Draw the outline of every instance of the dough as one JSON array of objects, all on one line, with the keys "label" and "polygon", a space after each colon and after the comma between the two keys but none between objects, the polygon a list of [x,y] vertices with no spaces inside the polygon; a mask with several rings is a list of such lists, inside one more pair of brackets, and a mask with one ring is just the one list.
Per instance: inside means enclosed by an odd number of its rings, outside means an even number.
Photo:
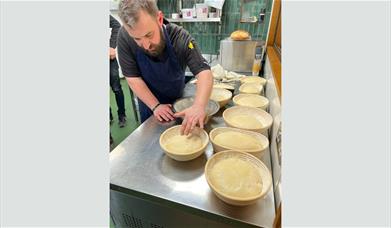
[{"label": "dough", "polygon": [[242,87],[242,92],[247,93],[252,93],[256,94],[260,93],[260,90],[259,86],[255,85],[250,85]]},{"label": "dough", "polygon": [[188,154],[194,152],[202,147],[202,141],[200,137],[196,135],[184,136],[186,135],[176,135],[170,138],[169,138],[165,144],[165,147],[170,151],[180,154]]},{"label": "dough", "polygon": [[234,90],[234,87],[230,85],[221,83],[216,83],[218,84],[214,84],[213,87],[214,88],[222,88],[230,90]]},{"label": "dough", "polygon": [[239,98],[237,102],[239,105],[251,107],[261,107],[266,103],[262,101],[264,100],[259,99],[259,97],[253,97],[250,96],[246,97]]},{"label": "dough", "polygon": [[232,131],[228,131],[219,134],[215,136],[214,141],[218,144],[231,149],[242,150],[261,150],[263,147],[259,141],[255,138],[249,135],[239,132]]},{"label": "dough", "polygon": [[229,122],[230,122],[235,126],[240,127],[238,128],[254,129],[258,129],[263,127],[262,123],[256,118],[254,116],[250,115],[243,114],[241,115],[234,115],[229,118]]},{"label": "dough", "polygon": [[260,173],[254,165],[248,162],[242,160],[238,158],[229,158],[217,162],[211,170],[210,175],[210,179],[212,183],[217,189],[226,194],[230,196],[237,197],[241,197],[246,198],[255,196],[261,193],[262,189],[262,181]]},{"label": "dough", "polygon": [[227,99],[226,95],[225,97],[224,94],[217,92],[213,92],[212,90],[211,97],[209,97],[213,100],[214,100],[218,102],[222,101]]},{"label": "dough", "polygon": [[257,77],[250,77],[246,78],[243,78],[243,82],[246,83],[260,83],[262,79],[261,79]]}]

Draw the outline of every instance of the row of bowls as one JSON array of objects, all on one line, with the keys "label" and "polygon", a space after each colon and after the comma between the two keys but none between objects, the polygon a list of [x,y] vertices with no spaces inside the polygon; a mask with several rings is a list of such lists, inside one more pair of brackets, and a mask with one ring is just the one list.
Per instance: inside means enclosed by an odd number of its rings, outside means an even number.
[{"label": "row of bowls", "polygon": [[[262,134],[250,131],[228,127],[218,127],[210,131],[209,136],[204,129],[196,128],[192,134],[194,134],[201,139],[202,146],[192,152],[184,154],[169,149],[166,145],[171,137],[179,135],[181,126],[177,125],[166,130],[160,137],[160,143],[161,147],[168,156],[177,161],[188,161],[196,158],[203,154],[210,140],[213,147],[214,155],[209,158],[205,166],[204,172],[206,180],[212,191],[219,199],[228,204],[238,206],[245,206],[255,203],[260,199],[265,197],[270,190],[272,185],[272,179],[270,171],[266,166],[259,158],[262,156],[269,145],[268,139]],[[233,195],[223,189],[218,183],[219,182],[212,174],[217,164],[228,159],[234,159],[237,161],[241,160],[250,165],[254,169],[255,169],[259,177],[258,181],[262,182],[261,189],[255,194],[243,196],[239,196]],[[225,132],[239,132],[252,137],[259,141],[262,146],[262,148],[245,150],[232,148],[228,146],[215,141],[216,136]]]},{"label": "row of bowls", "polygon": [[[268,99],[260,95],[266,82],[262,77],[249,77],[241,80],[242,85],[238,88],[240,93],[232,98],[232,92],[226,89],[214,88],[212,92],[211,99],[208,105],[207,111],[208,119],[218,111],[218,109],[224,107],[232,99],[235,106],[226,109],[222,115],[225,123],[227,127],[220,127],[212,129],[208,134],[204,129],[196,128],[192,134],[200,138],[202,143],[200,147],[188,153],[179,153],[167,147],[167,143],[172,137],[180,135],[180,125],[169,128],[160,136],[160,146],[168,156],[177,161],[188,161],[196,158],[203,154],[210,140],[215,154],[207,161],[205,168],[205,176],[208,184],[217,197],[228,204],[242,206],[254,203],[259,199],[265,197],[271,187],[272,181],[270,172],[260,159],[269,145],[268,138],[265,136],[273,121],[272,117],[265,111],[269,105]],[[261,189],[257,194],[246,197],[240,197],[229,194],[219,187],[216,180],[212,178],[212,172],[218,163],[231,158],[239,159],[252,166],[260,176],[262,183]],[[231,146],[215,140],[218,135],[228,132],[236,132],[256,140],[261,146],[257,148],[245,149]],[[262,123],[262,127],[246,126],[242,126],[233,119],[239,115],[244,115],[253,118]],[[178,111],[193,103],[190,97],[177,101],[174,105],[174,109]],[[244,100],[250,99],[262,105],[245,105],[250,102],[240,102]],[[257,90],[245,90],[248,88],[257,88]],[[247,92],[256,92],[254,93],[245,93]]]}]

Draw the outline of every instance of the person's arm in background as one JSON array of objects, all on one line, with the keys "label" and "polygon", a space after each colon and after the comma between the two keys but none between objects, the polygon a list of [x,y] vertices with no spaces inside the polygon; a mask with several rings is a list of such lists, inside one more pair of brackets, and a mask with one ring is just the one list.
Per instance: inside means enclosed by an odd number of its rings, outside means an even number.
[{"label": "person's arm in background", "polygon": [[117,39],[118,35],[121,25],[114,17],[110,15],[110,26],[111,30],[110,43],[109,55],[111,60],[115,59],[116,57],[116,53],[115,49],[117,46]]},{"label": "person's arm in background", "polygon": [[194,129],[197,124],[202,128],[204,127],[204,122],[206,118],[206,109],[210,96],[213,85],[213,76],[209,65],[206,61],[202,56],[201,52],[193,38],[187,33],[189,32],[184,32],[182,36],[186,36],[185,41],[184,57],[186,62],[190,69],[197,79],[197,85],[194,103],[192,106],[186,109],[181,112],[174,114],[174,117],[183,117],[183,120],[181,129],[181,133],[187,135]]}]

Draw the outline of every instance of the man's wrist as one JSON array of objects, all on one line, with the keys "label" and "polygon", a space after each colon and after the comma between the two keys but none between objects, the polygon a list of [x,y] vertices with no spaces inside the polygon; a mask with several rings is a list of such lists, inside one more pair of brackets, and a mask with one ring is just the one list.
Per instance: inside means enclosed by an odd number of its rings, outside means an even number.
[{"label": "man's wrist", "polygon": [[162,104],[158,103],[151,109],[152,111],[153,113],[159,105],[160,105]]},{"label": "man's wrist", "polygon": [[204,103],[195,101],[193,104],[193,106],[200,107],[201,108],[205,108],[206,107],[208,102],[205,104]]}]

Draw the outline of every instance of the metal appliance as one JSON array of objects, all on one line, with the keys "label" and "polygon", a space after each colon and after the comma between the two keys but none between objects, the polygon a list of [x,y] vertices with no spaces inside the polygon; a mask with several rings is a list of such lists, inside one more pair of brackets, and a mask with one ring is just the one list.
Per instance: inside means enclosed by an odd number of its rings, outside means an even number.
[{"label": "metal appliance", "polygon": [[220,50],[219,61],[221,66],[225,69],[229,71],[242,72],[252,72],[252,68],[254,60],[256,53],[256,49],[261,49],[260,53],[263,53],[264,46],[265,42],[258,40],[251,40],[235,41],[230,38],[227,38],[220,41]]}]

